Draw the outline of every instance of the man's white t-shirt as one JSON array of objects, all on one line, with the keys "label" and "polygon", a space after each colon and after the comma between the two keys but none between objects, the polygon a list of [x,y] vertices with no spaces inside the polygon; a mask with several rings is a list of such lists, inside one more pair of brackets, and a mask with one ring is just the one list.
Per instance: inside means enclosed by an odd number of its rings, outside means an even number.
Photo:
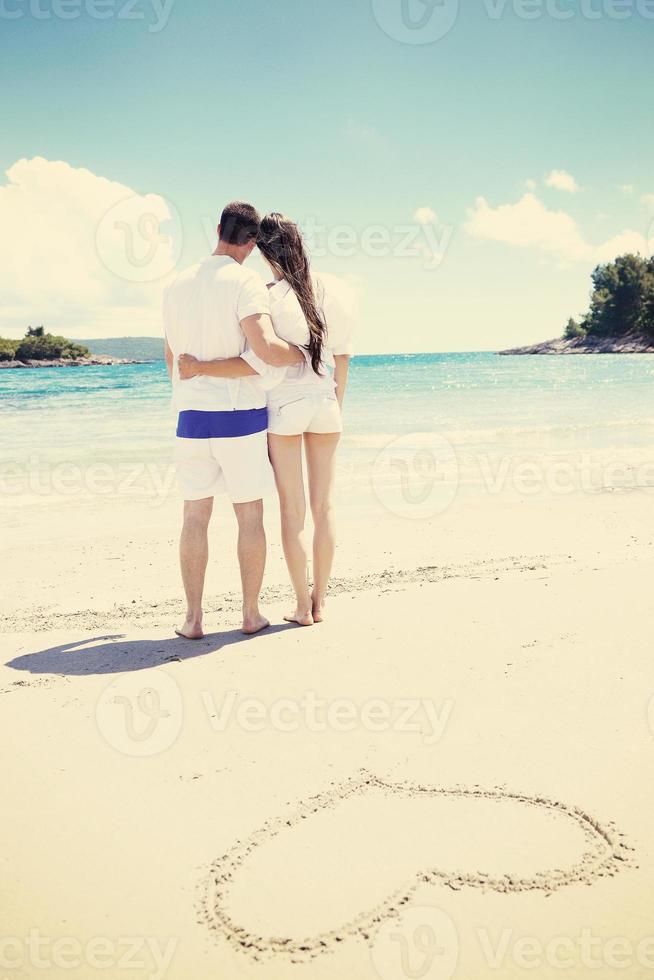
[{"label": "man's white t-shirt", "polygon": [[179,411],[195,410],[208,411],[252,410],[266,405],[265,384],[255,377],[234,380],[200,376],[185,381],[179,378],[176,358],[185,353],[204,361],[238,357],[246,351],[247,341],[239,323],[248,316],[270,313],[268,291],[261,277],[255,272],[245,268],[229,256],[213,256],[186,270],[168,287],[164,295],[163,310],[166,338],[175,359],[172,376],[175,406]]}]

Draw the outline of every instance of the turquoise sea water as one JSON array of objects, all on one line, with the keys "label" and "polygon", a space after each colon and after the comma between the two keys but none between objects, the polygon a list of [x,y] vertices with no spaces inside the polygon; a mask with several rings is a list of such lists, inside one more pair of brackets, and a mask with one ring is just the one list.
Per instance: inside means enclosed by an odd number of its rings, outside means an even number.
[{"label": "turquoise sea water", "polygon": [[[552,454],[608,454],[614,460],[633,453],[634,460],[654,459],[654,355],[596,355],[565,357],[502,357],[487,353],[364,356],[353,359],[347,403],[347,426],[340,463],[352,473],[373,461],[397,436],[420,452],[434,436],[449,443],[472,483],[470,464],[483,455],[491,461],[509,453],[514,458]],[[163,362],[128,366],[0,371],[0,477],[28,464],[35,470],[70,464],[84,467],[93,464],[170,463],[174,418],[170,405],[170,389]]]}]

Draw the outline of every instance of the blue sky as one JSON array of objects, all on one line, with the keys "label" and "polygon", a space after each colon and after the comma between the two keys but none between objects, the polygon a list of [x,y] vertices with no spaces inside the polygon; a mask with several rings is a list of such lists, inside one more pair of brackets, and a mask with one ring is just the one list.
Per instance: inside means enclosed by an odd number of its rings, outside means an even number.
[{"label": "blue sky", "polygon": [[[22,160],[40,162],[17,168],[0,191],[0,223],[7,237],[1,254],[11,294],[0,325],[5,334],[18,334],[35,318],[76,336],[157,333],[161,277],[139,284],[94,242],[96,227],[115,197],[157,195],[169,202],[179,219],[161,227],[175,239],[164,274],[195,261],[210,249],[210,228],[224,200],[241,196],[264,210],[283,210],[314,231],[315,266],[349,278],[360,299],[359,347],[365,351],[487,349],[554,336],[586,303],[593,264],[631,248],[647,249],[654,230],[654,132],[651,98],[654,4],[648,0],[531,1],[465,0],[450,30],[432,43],[403,43],[402,32],[416,42],[421,32],[401,27],[401,0],[275,0],[106,0],[97,8],[88,0],[17,0],[1,0],[0,72],[6,106],[0,151],[3,174]],[[455,0],[447,0],[428,17],[428,31],[456,12]],[[406,0],[415,19],[430,13],[421,0]],[[70,172],[47,167],[54,160],[69,164]],[[113,182],[92,181],[81,170]]]}]

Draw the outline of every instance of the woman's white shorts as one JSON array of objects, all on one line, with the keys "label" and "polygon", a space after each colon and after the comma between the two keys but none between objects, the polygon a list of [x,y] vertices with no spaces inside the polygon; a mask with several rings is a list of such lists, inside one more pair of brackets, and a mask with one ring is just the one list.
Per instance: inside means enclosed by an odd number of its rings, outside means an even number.
[{"label": "woman's white shorts", "polygon": [[343,427],[341,411],[335,393],[331,391],[303,392],[299,391],[295,393],[287,390],[278,394],[274,389],[268,400],[268,432],[277,435],[299,435],[306,432],[324,434],[342,432]]}]

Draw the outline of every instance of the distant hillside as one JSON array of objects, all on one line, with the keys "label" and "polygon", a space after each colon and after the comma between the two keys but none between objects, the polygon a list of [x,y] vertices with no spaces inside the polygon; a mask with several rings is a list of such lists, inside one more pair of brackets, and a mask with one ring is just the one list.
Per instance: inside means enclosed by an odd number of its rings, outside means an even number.
[{"label": "distant hillside", "polygon": [[163,360],[164,354],[163,342],[162,338],[144,337],[127,337],[123,338],[115,338],[80,340],[75,342],[88,347],[92,355],[105,355],[111,357],[142,361]]}]

